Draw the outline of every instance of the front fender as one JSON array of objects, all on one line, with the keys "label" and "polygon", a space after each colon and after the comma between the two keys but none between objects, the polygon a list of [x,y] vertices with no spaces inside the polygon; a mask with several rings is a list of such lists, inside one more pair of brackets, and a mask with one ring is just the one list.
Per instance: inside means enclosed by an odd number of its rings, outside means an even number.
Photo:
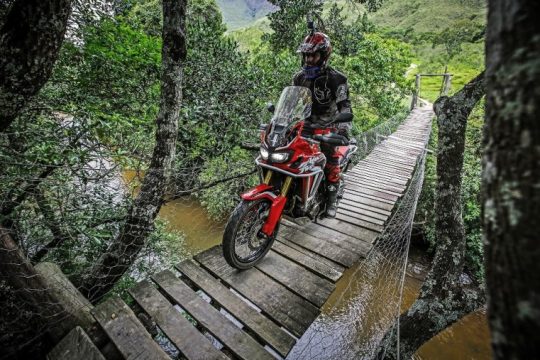
[{"label": "front fender", "polygon": [[273,200],[277,197],[274,193],[270,191],[273,187],[269,185],[265,184],[261,184],[249,190],[242,194],[241,193],[241,198],[248,201],[257,200],[257,199],[266,198],[273,202]]},{"label": "front fender", "polygon": [[274,232],[275,228],[281,217],[287,199],[283,196],[274,194],[271,190],[273,187],[266,184],[261,184],[240,195],[244,201],[252,201],[262,199],[266,199],[270,201],[271,205],[269,214],[261,230],[266,235],[271,237]]}]

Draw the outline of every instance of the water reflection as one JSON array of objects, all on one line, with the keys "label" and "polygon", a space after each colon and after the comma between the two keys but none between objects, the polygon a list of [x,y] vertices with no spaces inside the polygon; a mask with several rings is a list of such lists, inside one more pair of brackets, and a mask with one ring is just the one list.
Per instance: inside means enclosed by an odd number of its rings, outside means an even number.
[{"label": "water reflection", "polygon": [[[290,353],[287,359],[371,359],[385,331],[392,322],[395,311],[395,300],[394,279],[388,276],[394,271],[384,257],[374,256],[367,259],[370,263],[359,264],[346,271],[338,283],[336,290],[322,308],[322,313]],[[489,343],[489,333],[484,309],[466,317],[431,340],[421,347],[413,358],[418,360],[439,359],[492,359]],[[408,309],[415,300],[428,270],[429,260],[421,250],[412,248],[409,257],[402,298],[401,311]]]}]

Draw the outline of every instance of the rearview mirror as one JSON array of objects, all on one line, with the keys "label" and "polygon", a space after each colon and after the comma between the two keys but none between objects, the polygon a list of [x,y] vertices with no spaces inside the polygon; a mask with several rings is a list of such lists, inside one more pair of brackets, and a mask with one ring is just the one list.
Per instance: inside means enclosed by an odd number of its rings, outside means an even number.
[{"label": "rearview mirror", "polygon": [[273,114],[275,110],[275,106],[271,103],[269,103],[271,102],[267,103],[267,110],[271,113]]}]

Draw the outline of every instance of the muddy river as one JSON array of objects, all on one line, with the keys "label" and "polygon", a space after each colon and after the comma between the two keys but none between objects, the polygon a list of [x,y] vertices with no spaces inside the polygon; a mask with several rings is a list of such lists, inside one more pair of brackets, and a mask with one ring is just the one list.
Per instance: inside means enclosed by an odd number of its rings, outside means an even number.
[{"label": "muddy river", "polygon": [[[369,282],[385,283],[384,268],[378,268],[379,274],[362,274],[359,266],[348,269],[338,283],[335,291],[324,306],[320,317],[310,329],[313,334],[307,333],[299,342],[300,347],[304,344],[309,344],[310,353],[292,350],[290,358],[319,358],[323,359],[350,358],[350,354],[356,354],[359,346],[369,346],[365,339],[382,330],[377,328],[377,313],[370,315],[371,308],[391,300],[389,293],[384,286],[378,286],[366,297],[365,290],[357,284],[369,278]],[[485,310],[480,310],[467,316],[422,346],[414,356],[415,360],[491,359],[492,355],[489,343],[489,331],[486,318]],[[159,214],[161,218],[167,220],[169,230],[183,232],[185,236],[184,242],[190,253],[195,254],[220,243],[225,224],[211,220],[203,207],[193,198],[186,198],[170,202],[163,206]],[[429,259],[421,250],[411,248],[405,281],[401,307],[404,312],[414,301],[418,295],[423,279],[427,274]],[[126,173],[124,178],[133,178],[133,174]]]}]

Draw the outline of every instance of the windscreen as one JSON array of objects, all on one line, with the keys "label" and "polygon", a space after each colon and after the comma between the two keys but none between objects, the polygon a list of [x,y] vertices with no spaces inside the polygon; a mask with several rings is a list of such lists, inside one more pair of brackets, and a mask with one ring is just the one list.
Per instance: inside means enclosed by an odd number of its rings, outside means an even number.
[{"label": "windscreen", "polygon": [[311,115],[311,92],[307,87],[293,86],[289,86],[284,89],[277,104],[271,123],[272,128],[268,137],[269,145],[273,147],[286,145],[284,144],[286,132],[290,125],[299,120],[303,120]]}]

